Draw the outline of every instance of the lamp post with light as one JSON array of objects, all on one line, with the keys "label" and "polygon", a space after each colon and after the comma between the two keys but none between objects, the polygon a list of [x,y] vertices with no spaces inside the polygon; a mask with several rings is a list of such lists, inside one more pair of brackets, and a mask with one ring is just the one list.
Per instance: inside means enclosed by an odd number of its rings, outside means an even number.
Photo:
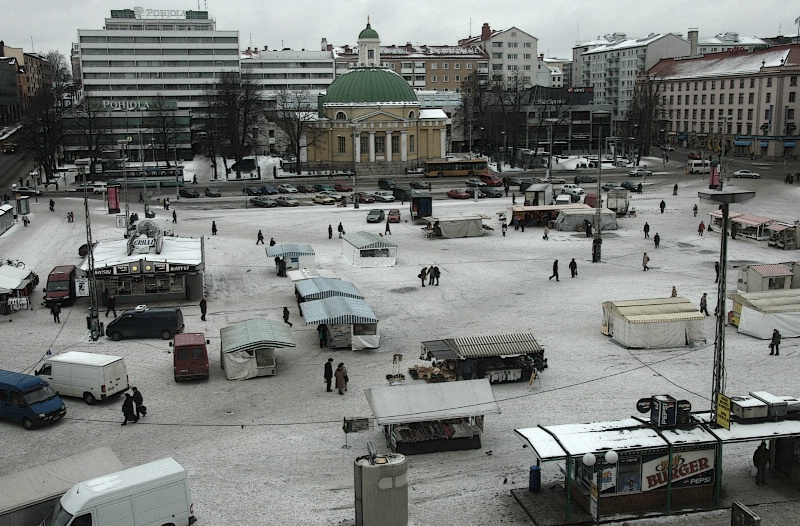
[{"label": "lamp post with light", "polygon": [[588,452],[583,455],[582,460],[583,464],[592,469],[592,476],[590,506],[590,513],[595,520],[596,525],[600,523],[600,503],[605,466],[616,466],[618,459],[618,454],[613,450],[608,450],[603,453],[603,461],[599,464],[598,458],[594,453]]}]

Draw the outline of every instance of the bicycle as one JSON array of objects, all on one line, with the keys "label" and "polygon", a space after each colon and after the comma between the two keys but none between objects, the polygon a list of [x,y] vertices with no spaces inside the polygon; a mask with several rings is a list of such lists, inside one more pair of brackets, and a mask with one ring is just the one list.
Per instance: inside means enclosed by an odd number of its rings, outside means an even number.
[{"label": "bicycle", "polygon": [[21,268],[25,268],[25,265],[23,261],[17,260],[6,259],[4,263],[0,260],[0,265],[4,264],[10,266]]}]

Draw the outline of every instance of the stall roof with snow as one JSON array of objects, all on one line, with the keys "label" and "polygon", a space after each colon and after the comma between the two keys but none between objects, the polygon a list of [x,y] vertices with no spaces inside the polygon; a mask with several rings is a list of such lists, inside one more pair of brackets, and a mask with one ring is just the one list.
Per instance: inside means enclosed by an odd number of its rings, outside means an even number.
[{"label": "stall roof with snow", "polygon": [[487,379],[448,382],[416,385],[386,386],[365,389],[364,392],[375,419],[377,425],[386,425],[469,417],[490,414],[500,414],[501,411],[496,401],[490,384]]},{"label": "stall roof with snow", "polygon": [[230,380],[239,380],[275,374],[275,359],[273,353],[274,348],[296,347],[295,342],[291,332],[287,326],[281,322],[260,318],[256,318],[236,323],[220,329],[220,353],[226,376]]},{"label": "stall roof with snow", "polygon": [[354,298],[363,300],[364,296],[353,283],[344,280],[319,277],[307,279],[295,283],[296,292],[303,301],[315,300],[335,296],[341,296]]},{"label": "stall roof with snow", "polygon": [[359,299],[339,296],[334,296],[317,300],[304,302],[300,306],[301,312],[307,324],[324,324],[328,325],[351,324],[375,324],[379,321],[372,310],[363,299]]},{"label": "stall roof with snow", "polygon": [[734,304],[734,310],[740,309],[738,331],[762,339],[771,339],[773,329],[778,329],[783,337],[800,337],[800,289],[781,289],[756,292],[740,292],[727,294]]},{"label": "stall roof with snow", "polygon": [[397,255],[397,244],[389,241],[385,238],[369,232],[361,231],[343,235],[343,255],[352,265],[360,267],[378,267],[395,266]]},{"label": "stall roof with snow", "polygon": [[481,215],[473,216],[462,216],[440,217],[428,216],[423,218],[428,224],[430,228],[435,230],[437,225],[442,238],[452,238],[475,237],[483,236],[485,234],[483,226],[483,219],[489,219],[489,217]]},{"label": "stall roof with snow", "polygon": [[288,270],[286,274],[292,282],[299,281],[319,277],[335,279],[337,278],[336,272],[332,270],[326,269],[300,268],[293,270]]},{"label": "stall roof with snow", "polygon": [[7,294],[14,290],[19,290],[25,288],[32,279],[32,271],[29,269],[7,265],[0,265],[0,294]]},{"label": "stall roof with snow", "polygon": [[309,244],[291,243],[285,243],[281,244],[266,247],[266,252],[268,257],[287,257],[310,256],[314,256],[315,254],[313,247]]},{"label": "stall roof with snow", "polygon": [[[562,209],[555,221],[554,225],[556,230],[563,231],[577,231],[578,227],[583,225],[584,221],[588,221],[594,225],[594,221],[597,216],[596,208],[588,208],[586,209]],[[614,230],[618,229],[616,212],[603,207],[600,211],[600,226],[601,230]]]},{"label": "stall roof with snow", "polygon": [[696,341],[704,340],[703,327],[705,316],[686,298],[677,297],[603,302],[604,317],[602,331],[625,348],[660,348],[684,346]]},{"label": "stall roof with snow", "polygon": [[[164,262],[174,265],[189,265],[197,268],[203,264],[203,238],[192,238],[161,236],[161,247],[160,252],[150,251],[145,254],[135,250],[129,254],[129,241],[125,239],[98,243],[93,249],[94,263],[95,269],[99,269],[129,263],[138,263],[144,258],[151,262]],[[88,271],[88,257],[80,267],[83,272]]]},{"label": "stall roof with snow", "polygon": [[540,353],[544,350],[532,334],[510,334],[508,335],[499,335],[467,337],[428,341],[422,342],[422,353],[423,359],[449,360],[456,359],[471,359],[493,357],[510,357]]}]

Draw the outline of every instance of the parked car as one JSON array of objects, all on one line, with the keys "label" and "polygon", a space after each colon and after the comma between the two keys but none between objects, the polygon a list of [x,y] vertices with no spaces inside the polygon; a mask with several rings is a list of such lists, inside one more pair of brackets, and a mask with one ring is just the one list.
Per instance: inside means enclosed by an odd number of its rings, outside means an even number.
[{"label": "parked car", "polygon": [[483,197],[487,197],[496,198],[503,197],[503,192],[500,188],[487,186],[488,187],[483,187],[479,189]]},{"label": "parked car", "polygon": [[368,212],[367,217],[367,223],[378,223],[382,222],[385,218],[385,214],[383,210],[379,209],[373,209]]},{"label": "parked car", "polygon": [[299,206],[300,202],[296,199],[286,195],[282,195],[274,198],[278,205],[283,206],[290,207]]},{"label": "parked car", "polygon": [[200,194],[194,189],[190,188],[180,188],[178,193],[180,197],[193,198],[199,198]]},{"label": "parked car", "polygon": [[505,186],[518,186],[522,183],[522,179],[518,177],[508,176],[502,178],[502,180]]},{"label": "parked car", "polygon": [[675,149],[672,145],[664,144],[665,145],[661,145],[660,148],[663,151],[675,151]]},{"label": "parked car", "polygon": [[430,182],[428,181],[411,181],[410,184],[411,188],[416,189],[426,189],[431,190],[432,187]]},{"label": "parked car", "polygon": [[256,196],[261,195],[260,189],[258,187],[254,186],[247,186],[242,189],[242,193],[247,196]]},{"label": "parked car", "polygon": [[596,178],[589,175],[577,175],[574,179],[574,183],[576,184],[591,183],[596,183],[597,179]]},{"label": "parked car", "polygon": [[71,190],[74,192],[84,192],[84,190],[86,190],[91,193],[93,191],[94,187],[93,188],[93,183],[81,183]]},{"label": "parked car", "polygon": [[346,197],[333,191],[322,191],[317,193],[319,194],[317,195],[322,194],[327,195],[332,198],[336,201],[343,201]]},{"label": "parked car", "polygon": [[753,171],[747,170],[739,170],[733,173],[733,178],[751,178],[756,179],[760,178],[760,174],[752,172]]},{"label": "parked car", "polygon": [[42,191],[32,187],[26,186],[18,186],[15,191],[17,193],[21,195],[41,195]]},{"label": "parked car", "polygon": [[269,208],[279,206],[275,199],[267,196],[258,196],[250,199],[249,201],[253,206],[260,207]]},{"label": "parked car", "polygon": [[307,184],[298,184],[297,187],[298,192],[305,193],[315,193],[316,191],[313,185]]},{"label": "parked car", "polygon": [[701,160],[702,158],[701,154],[698,152],[689,152],[688,157],[688,159],[693,160]]},{"label": "parked car", "polygon": [[564,184],[562,187],[562,193],[574,196],[578,196],[585,193],[584,189],[574,184]]},{"label": "parked car", "polygon": [[221,197],[221,193],[218,188],[208,187],[203,190],[206,197]]},{"label": "parked car", "polygon": [[556,177],[543,177],[534,179],[534,183],[545,184],[565,184],[566,180],[562,178]]},{"label": "parked car", "polygon": [[476,178],[470,178],[465,181],[468,187],[481,187],[486,186],[486,183]]},{"label": "parked car", "polygon": [[268,184],[263,184],[260,188],[261,195],[274,195],[278,194],[278,190],[273,186]]},{"label": "parked car", "polygon": [[401,221],[401,213],[399,209],[390,209],[388,213],[388,222],[393,223],[400,223]]},{"label": "parked car", "polygon": [[338,192],[352,192],[353,190],[353,185],[345,182],[338,182],[334,184],[334,190]]},{"label": "parked car", "polygon": [[332,205],[336,202],[333,198],[326,194],[316,194],[313,198],[313,202],[317,204]]},{"label": "parked car", "polygon": [[452,189],[447,192],[447,197],[454,199],[469,199],[470,195],[463,190],[459,189]]},{"label": "parked car", "polygon": [[634,177],[648,177],[653,175],[653,172],[640,167],[641,168],[636,168],[628,172],[629,176]]},{"label": "parked car", "polygon": [[371,195],[365,192],[355,192],[352,197],[360,203],[368,204],[374,202],[375,200]]},{"label": "parked car", "polygon": [[298,193],[298,189],[291,184],[286,183],[278,186],[278,191],[281,193],[285,194]]},{"label": "parked car", "polygon": [[621,184],[622,188],[631,191],[638,191],[638,187],[639,183],[634,182],[630,181],[623,181]]},{"label": "parked car", "polygon": [[602,185],[602,189],[607,191],[618,190],[622,190],[626,189],[621,185],[623,184],[616,182],[609,182]]},{"label": "parked car", "polygon": [[319,183],[313,185],[314,191],[317,192],[327,191],[330,192],[335,192],[335,189],[329,184]]},{"label": "parked car", "polygon": [[391,191],[397,184],[394,179],[388,178],[380,178],[378,182],[378,187],[382,190]]},{"label": "parked car", "polygon": [[386,202],[394,202],[395,198],[392,191],[381,190],[371,194],[375,201]]},{"label": "parked car", "polygon": [[469,187],[464,190],[464,192],[471,198],[475,198],[477,194],[478,199],[479,198],[483,198],[487,196],[482,192],[482,188],[477,188]]}]

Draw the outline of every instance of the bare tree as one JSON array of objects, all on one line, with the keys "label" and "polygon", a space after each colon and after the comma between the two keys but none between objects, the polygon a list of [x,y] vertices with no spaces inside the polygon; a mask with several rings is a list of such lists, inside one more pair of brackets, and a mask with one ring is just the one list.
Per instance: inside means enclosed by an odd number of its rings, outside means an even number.
[{"label": "bare tree", "polygon": [[177,149],[178,138],[183,128],[179,123],[176,114],[176,105],[167,100],[160,92],[155,99],[151,101],[146,122],[148,127],[152,128],[154,143],[152,147],[163,150],[167,168],[170,167],[169,154],[169,150],[173,148]]},{"label": "bare tree", "polygon": [[80,137],[80,143],[84,147],[90,161],[90,177],[93,181],[97,163],[101,156],[103,148],[111,146],[111,123],[107,112],[102,106],[102,102],[91,99],[87,99],[74,113],[74,118],[70,120],[70,126],[64,132]]},{"label": "bare tree", "polygon": [[[564,123],[573,103],[570,92],[565,88],[553,88],[541,86],[533,86],[528,92],[528,96],[526,100],[527,107],[533,109],[534,134],[533,159],[537,157],[540,142],[551,139],[549,127]],[[553,154],[553,146],[548,144],[549,154]]]},{"label": "bare tree", "polygon": [[282,90],[276,94],[276,106],[274,110],[269,111],[267,115],[269,119],[277,124],[287,137],[287,150],[292,152],[297,160],[294,167],[297,173],[301,173],[301,149],[313,146],[318,137],[312,124],[318,120],[315,108],[315,98],[307,90]]},{"label": "bare tree", "polygon": [[481,151],[484,155],[498,151],[498,141],[503,123],[503,116],[498,107],[495,94],[479,81],[477,74],[472,74],[465,78],[462,84],[462,104],[457,117],[467,128],[472,124],[472,134],[479,137]]},{"label": "bare tree", "polygon": [[63,54],[55,50],[46,52],[45,59],[50,65],[52,69],[52,90],[56,103],[62,108],[66,106],[65,95],[70,94],[72,77],[70,73],[68,64]]},{"label": "bare tree", "polygon": [[50,86],[45,86],[39,93],[32,98],[24,120],[24,126],[22,132],[23,146],[33,152],[36,162],[43,168],[45,179],[45,184],[49,184],[57,166],[57,154],[63,139],[63,119],[64,113],[56,94]]},{"label": "bare tree", "polygon": [[628,108],[628,120],[633,128],[633,135],[637,149],[637,165],[643,155],[648,157],[653,139],[659,136],[659,119],[662,112],[661,83],[656,76],[643,75],[637,79],[632,98]]},{"label": "bare tree", "polygon": [[520,134],[524,131],[520,129],[526,124],[526,115],[523,108],[527,99],[527,92],[530,88],[530,78],[519,70],[514,72],[503,81],[495,81],[492,87],[492,91],[503,118],[503,128],[501,132],[503,147],[511,146],[510,166],[514,169]]}]

